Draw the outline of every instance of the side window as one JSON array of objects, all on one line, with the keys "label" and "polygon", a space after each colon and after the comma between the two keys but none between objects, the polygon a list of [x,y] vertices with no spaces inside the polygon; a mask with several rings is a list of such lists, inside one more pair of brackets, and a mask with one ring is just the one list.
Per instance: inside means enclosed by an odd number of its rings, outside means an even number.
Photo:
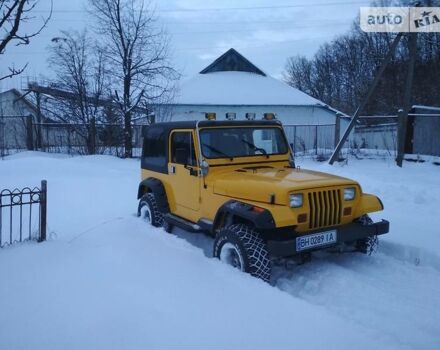
[{"label": "side window", "polygon": [[155,167],[166,167],[167,162],[166,157],[166,138],[165,131],[160,128],[149,128],[146,134],[144,139],[143,150],[143,160],[147,165]]},{"label": "side window", "polygon": [[178,164],[181,164],[195,166],[196,164],[196,159],[193,140],[191,132],[173,132],[171,140],[171,162]]}]

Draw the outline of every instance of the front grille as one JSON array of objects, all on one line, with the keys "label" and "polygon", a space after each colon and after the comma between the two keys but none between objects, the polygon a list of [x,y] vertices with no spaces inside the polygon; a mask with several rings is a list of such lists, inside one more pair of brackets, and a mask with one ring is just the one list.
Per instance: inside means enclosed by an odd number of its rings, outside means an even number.
[{"label": "front grille", "polygon": [[333,190],[329,190],[313,192],[308,193],[310,215],[309,228],[314,229],[328,226],[332,226],[340,224],[341,218],[342,203],[341,198],[341,189],[335,189]]}]

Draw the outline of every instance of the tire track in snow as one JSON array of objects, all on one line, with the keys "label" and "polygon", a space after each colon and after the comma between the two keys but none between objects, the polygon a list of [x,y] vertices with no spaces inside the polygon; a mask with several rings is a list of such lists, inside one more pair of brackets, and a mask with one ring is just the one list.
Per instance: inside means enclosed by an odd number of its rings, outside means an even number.
[{"label": "tire track in snow", "polygon": [[431,265],[423,266],[404,259],[398,252],[391,253],[393,245],[390,245],[385,252],[380,252],[370,257],[362,255],[350,254],[337,255],[324,253],[318,254],[311,263],[298,266],[289,271],[282,268],[275,268],[274,279],[276,287],[289,294],[325,308],[365,328],[375,330],[378,335],[398,343],[402,348],[415,349],[436,349],[440,343],[440,314],[436,310],[440,310],[440,272]]},{"label": "tire track in snow", "polygon": [[[302,265],[292,265],[288,268],[278,266],[274,267],[272,283],[275,287],[295,297],[325,308],[331,312],[360,326],[382,338],[385,343],[398,344],[401,349],[437,349],[440,342],[440,314],[436,310],[440,310],[440,257],[424,249],[381,241],[378,252],[370,256],[358,253],[337,254],[324,252],[314,253],[312,262]],[[196,235],[176,228],[172,233],[203,251],[204,255],[210,258],[212,253],[212,238],[202,235]]]}]

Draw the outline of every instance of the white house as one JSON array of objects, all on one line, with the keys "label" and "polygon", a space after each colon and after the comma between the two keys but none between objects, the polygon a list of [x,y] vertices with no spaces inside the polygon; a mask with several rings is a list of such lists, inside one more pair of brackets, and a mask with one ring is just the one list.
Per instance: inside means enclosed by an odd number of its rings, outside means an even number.
[{"label": "white house", "polygon": [[[205,112],[215,112],[218,119],[226,119],[226,113],[236,113],[236,119],[244,119],[247,113],[255,113],[257,119],[262,118],[264,113],[275,113],[276,117],[285,125],[289,140],[293,144],[298,143],[295,148],[334,148],[336,116],[339,112],[326,105],[322,102],[266,74],[234,49],[230,49],[195,76],[181,83],[180,88],[173,103],[167,107],[165,114],[162,110],[156,110],[157,120],[197,120],[205,118]],[[342,132],[348,123],[347,118],[342,118],[341,128]]]},{"label": "white house", "polygon": [[272,112],[285,124],[304,125],[334,124],[337,111],[331,108],[320,101],[266,74],[234,49],[230,49],[198,74],[182,83],[170,110],[172,120],[191,120],[203,118],[205,112],[216,112],[219,119],[224,119],[227,112],[235,112],[238,119],[243,119],[248,112],[254,113],[261,118],[263,113]]}]

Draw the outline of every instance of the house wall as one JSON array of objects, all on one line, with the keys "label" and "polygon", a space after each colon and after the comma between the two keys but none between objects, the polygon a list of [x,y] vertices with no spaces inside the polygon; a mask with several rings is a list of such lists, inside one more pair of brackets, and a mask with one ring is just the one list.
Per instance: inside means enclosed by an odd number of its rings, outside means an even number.
[{"label": "house wall", "polygon": [[0,148],[7,149],[26,149],[26,138],[27,134],[26,127],[26,118],[31,114],[35,119],[35,114],[33,110],[28,107],[23,101],[17,99],[17,95],[12,91],[7,91],[0,94]]},{"label": "house wall", "polygon": [[235,106],[205,105],[176,105],[171,107],[170,116],[173,121],[184,120],[194,120],[205,119],[205,112],[215,112],[217,115],[217,119],[221,120],[226,118],[226,113],[233,112],[237,114],[237,119],[245,119],[245,113],[255,113],[257,119],[261,119],[264,113],[270,112],[275,113],[277,118],[285,125],[308,125],[335,124],[335,113],[328,109],[318,106]]}]

